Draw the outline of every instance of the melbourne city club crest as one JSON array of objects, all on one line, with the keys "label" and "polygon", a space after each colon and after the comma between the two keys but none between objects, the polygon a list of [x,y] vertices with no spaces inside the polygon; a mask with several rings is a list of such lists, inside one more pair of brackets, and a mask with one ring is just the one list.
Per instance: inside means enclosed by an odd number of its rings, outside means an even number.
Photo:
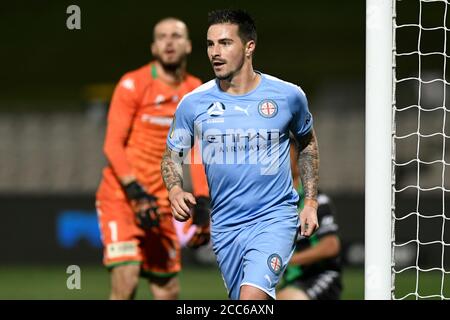
[{"label": "melbourne city club crest", "polygon": [[265,99],[260,102],[258,106],[258,110],[261,116],[265,117],[266,118],[270,118],[274,117],[277,113],[278,111],[278,107],[275,101],[267,99]]},{"label": "melbourne city club crest", "polygon": [[280,256],[277,254],[271,254],[268,259],[267,261],[269,269],[274,273],[277,275],[280,273],[282,265],[282,261]]}]

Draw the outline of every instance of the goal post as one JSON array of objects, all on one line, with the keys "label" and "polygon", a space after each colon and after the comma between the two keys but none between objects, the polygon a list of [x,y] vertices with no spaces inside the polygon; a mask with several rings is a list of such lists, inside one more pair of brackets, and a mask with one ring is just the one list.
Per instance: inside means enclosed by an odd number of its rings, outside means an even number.
[{"label": "goal post", "polygon": [[383,300],[391,299],[392,283],[391,275],[392,251],[391,225],[392,195],[392,115],[393,93],[393,27],[393,0],[366,0],[366,70],[365,159],[365,293],[365,299],[374,300],[372,299]]}]

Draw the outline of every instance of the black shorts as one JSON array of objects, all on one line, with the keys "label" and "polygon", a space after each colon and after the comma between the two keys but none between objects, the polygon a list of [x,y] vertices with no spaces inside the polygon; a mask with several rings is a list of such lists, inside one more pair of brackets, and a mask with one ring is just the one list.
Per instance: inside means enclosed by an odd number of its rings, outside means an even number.
[{"label": "black shorts", "polygon": [[298,288],[305,292],[311,300],[339,300],[341,295],[342,289],[342,285],[340,273],[336,271],[331,270],[327,270],[322,273],[306,278],[295,280],[288,286],[293,286]]}]

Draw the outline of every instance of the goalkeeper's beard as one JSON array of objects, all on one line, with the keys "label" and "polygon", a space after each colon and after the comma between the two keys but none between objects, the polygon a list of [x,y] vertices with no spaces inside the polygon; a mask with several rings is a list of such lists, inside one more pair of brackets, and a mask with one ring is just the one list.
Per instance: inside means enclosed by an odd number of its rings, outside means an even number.
[{"label": "goalkeeper's beard", "polygon": [[160,64],[164,70],[165,71],[169,73],[175,73],[179,71],[185,64],[186,60],[186,57],[179,57],[181,58],[177,61],[169,63],[165,62],[160,58],[162,57],[157,56],[156,59]]}]

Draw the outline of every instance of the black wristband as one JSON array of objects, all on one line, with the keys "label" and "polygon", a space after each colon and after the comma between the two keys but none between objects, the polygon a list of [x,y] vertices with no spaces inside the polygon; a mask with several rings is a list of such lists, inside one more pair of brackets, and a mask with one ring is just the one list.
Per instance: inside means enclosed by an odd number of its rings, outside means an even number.
[{"label": "black wristband", "polygon": [[146,196],[146,193],[142,186],[136,181],[134,181],[124,186],[123,187],[128,199],[131,200],[136,200],[141,199]]}]

